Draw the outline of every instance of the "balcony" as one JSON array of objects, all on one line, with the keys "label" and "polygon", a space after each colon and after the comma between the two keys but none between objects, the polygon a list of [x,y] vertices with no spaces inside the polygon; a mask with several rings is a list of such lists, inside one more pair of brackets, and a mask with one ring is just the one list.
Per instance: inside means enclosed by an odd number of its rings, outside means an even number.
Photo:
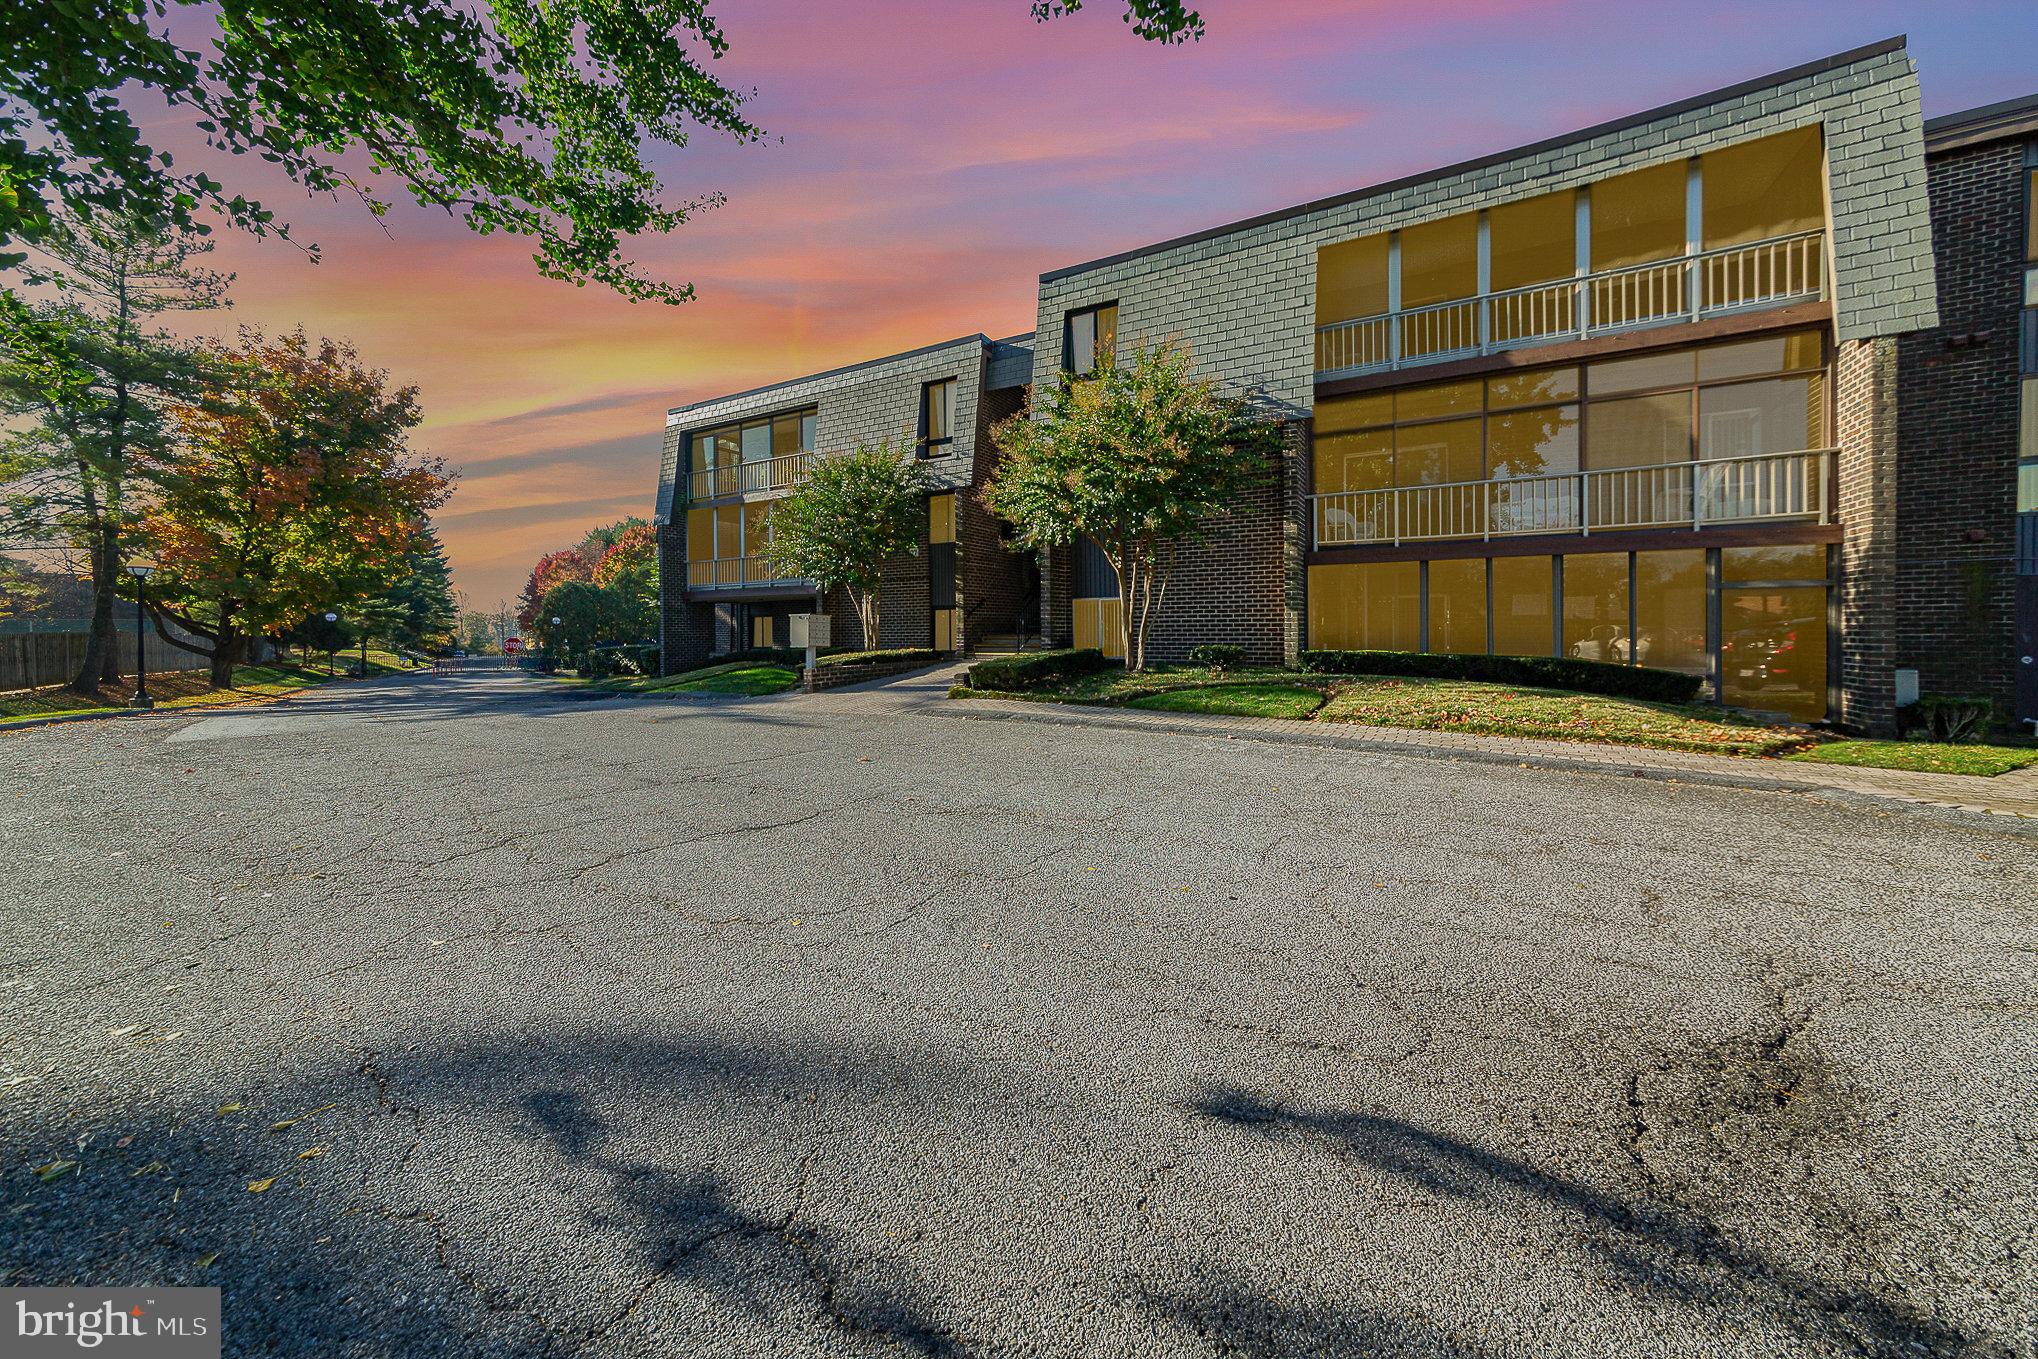
[{"label": "balcony", "polygon": [[780,493],[793,489],[807,478],[817,454],[809,450],[691,472],[691,503],[753,495]]},{"label": "balcony", "polygon": [[689,561],[687,569],[687,585],[690,590],[717,590],[774,587],[785,588],[811,586],[812,582],[803,578],[781,577],[774,574],[765,558],[761,556],[744,556]]},{"label": "balcony", "polygon": [[1317,326],[1315,376],[1321,381],[1393,371],[1532,345],[1583,339],[1822,299],[1825,295],[1824,232],[1809,231],[1632,266]]},{"label": "balcony", "polygon": [[1314,546],[1319,548],[1542,534],[1588,534],[1613,530],[1687,528],[1780,521],[1827,522],[1832,449],[1550,475],[1319,494],[1311,497]]}]

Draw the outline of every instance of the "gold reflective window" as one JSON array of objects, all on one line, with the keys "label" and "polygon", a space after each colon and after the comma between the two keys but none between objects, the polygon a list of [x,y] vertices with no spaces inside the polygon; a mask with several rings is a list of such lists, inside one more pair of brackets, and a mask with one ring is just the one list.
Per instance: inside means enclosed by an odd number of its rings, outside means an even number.
[{"label": "gold reflective window", "polygon": [[769,540],[771,501],[754,501],[743,505],[744,555],[755,556],[761,554]]},{"label": "gold reflective window", "polygon": [[1325,493],[1381,489],[1394,484],[1394,431],[1390,428],[1345,435],[1320,436],[1315,439],[1315,491]]},{"label": "gold reflective window", "polygon": [[1590,186],[1591,262],[1594,272],[1677,257],[1685,253],[1687,168],[1683,162],[1673,162],[1601,180]]},{"label": "gold reflective window", "polygon": [[1564,191],[1494,207],[1488,214],[1491,288],[1498,291],[1573,277],[1576,269],[1576,200],[1574,192]]},{"label": "gold reflective window", "polygon": [[1473,296],[1477,290],[1477,214],[1466,213],[1405,228],[1400,233],[1401,263],[1401,305],[1404,309]]},{"label": "gold reflective window", "polygon": [[796,454],[802,450],[802,416],[797,414],[774,417],[771,427],[771,452],[774,457]]},{"label": "gold reflective window", "polygon": [[1558,368],[1508,374],[1487,379],[1487,404],[1489,409],[1495,410],[1576,400],[1579,393],[1579,370],[1575,368]]},{"label": "gold reflective window", "polygon": [[1398,426],[1395,432],[1395,483],[1402,486],[1476,481],[1483,479],[1482,420],[1474,418]]},{"label": "gold reflective window", "polygon": [[1629,663],[1629,558],[1627,553],[1568,554],[1563,560],[1563,641],[1565,654],[1574,658],[1619,664]]},{"label": "gold reflective window", "polygon": [[1824,223],[1823,154],[1819,127],[1815,126],[1722,148],[1701,156],[1703,245],[1710,249],[1815,230]]},{"label": "gold reflective window", "polygon": [[1822,581],[1828,578],[1827,548],[1819,544],[1722,548],[1722,580],[1729,582],[1752,581]]},{"label": "gold reflective window", "polygon": [[1689,386],[1694,382],[1696,367],[1695,352],[1688,349],[1678,349],[1595,363],[1587,368],[1588,394],[1594,398],[1616,393],[1674,386]]},{"label": "gold reflective window", "polygon": [[1389,236],[1383,233],[1319,249],[1317,258],[1316,321],[1317,326],[1385,313],[1388,309],[1389,297],[1388,280]]},{"label": "gold reflective window", "polygon": [[1476,379],[1465,381],[1403,388],[1396,394],[1395,415],[1397,420],[1404,423],[1468,413],[1478,413],[1482,407],[1482,384]]},{"label": "gold reflective window", "polygon": [[1394,397],[1390,391],[1371,394],[1330,398],[1316,404],[1314,415],[1314,430],[1318,436],[1391,424],[1394,418]]},{"label": "gold reflective window", "polygon": [[1573,473],[1579,470],[1579,407],[1572,405],[1492,414],[1487,421],[1486,475],[1491,478],[1518,478]]},{"label": "gold reflective window", "polygon": [[1823,375],[1813,374],[1700,388],[1699,398],[1699,456],[1704,459],[1747,457],[1825,447],[1824,430],[1825,397]]},{"label": "gold reflective window", "polygon": [[1310,646],[1323,649],[1373,649],[1415,651],[1420,647],[1420,562],[1312,566],[1308,569]]},{"label": "gold reflective window", "polygon": [[1497,557],[1492,560],[1492,646],[1496,655],[1549,656],[1552,650],[1553,624],[1553,561],[1547,556]]},{"label": "gold reflective window", "polygon": [[1784,335],[1705,347],[1697,350],[1698,380],[1708,381],[1765,375],[1820,367],[1823,361],[1821,337],[1817,331],[1799,331]]},{"label": "gold reflective window", "polygon": [[742,540],[743,507],[739,505],[726,505],[714,509],[716,544],[715,556],[722,559],[735,558],[745,555]]},{"label": "gold reflective window", "polygon": [[688,508],[686,516],[687,558],[689,562],[705,561],[714,558],[713,527],[713,510],[703,507]]},{"label": "gold reflective window", "polygon": [[1688,461],[1692,455],[1692,405],[1689,391],[1594,402],[1588,410],[1585,444],[1585,465],[1588,470],[1661,465]]},{"label": "gold reflective window", "polygon": [[1701,674],[1708,670],[1706,552],[1695,549],[1636,553],[1634,566],[1635,660],[1643,666]]},{"label": "gold reflective window", "polygon": [[938,494],[929,497],[929,542],[933,544],[954,543],[957,539],[957,497],[953,494]]},{"label": "gold reflective window", "polygon": [[1723,587],[1721,591],[1721,699],[1730,706],[1777,713],[1802,722],[1822,721],[1827,711],[1827,589],[1823,586],[1765,588]]},{"label": "gold reflective window", "polygon": [[1432,561],[1428,565],[1428,642],[1431,653],[1482,654],[1487,651],[1486,564],[1483,558]]}]

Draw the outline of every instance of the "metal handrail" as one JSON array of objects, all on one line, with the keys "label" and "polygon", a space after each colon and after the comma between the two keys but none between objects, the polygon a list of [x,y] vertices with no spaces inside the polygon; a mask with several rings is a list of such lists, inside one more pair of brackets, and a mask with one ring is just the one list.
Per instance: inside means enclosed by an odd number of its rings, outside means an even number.
[{"label": "metal handrail", "polygon": [[736,557],[701,559],[687,562],[687,586],[694,589],[799,584],[809,583],[806,578],[779,576],[773,573],[765,557],[758,555]]},{"label": "metal handrail", "polygon": [[1316,373],[1321,378],[1392,370],[1568,338],[1581,338],[1824,297],[1824,230],[1813,230],[1410,308],[1316,326]]},{"label": "metal handrail", "polygon": [[803,482],[810,473],[816,453],[810,449],[726,466],[694,470],[691,474],[691,499],[696,502],[733,496],[789,490]]},{"label": "metal handrail", "polygon": [[1321,493],[1310,496],[1314,547],[1558,533],[1589,534],[1610,529],[1701,527],[1711,524],[1810,519],[1829,522],[1832,448],[1545,475]]}]

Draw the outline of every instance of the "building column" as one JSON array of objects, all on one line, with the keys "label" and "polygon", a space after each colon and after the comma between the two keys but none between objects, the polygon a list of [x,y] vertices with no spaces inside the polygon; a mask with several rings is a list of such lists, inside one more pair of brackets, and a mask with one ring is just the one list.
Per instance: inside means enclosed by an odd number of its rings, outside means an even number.
[{"label": "building column", "polygon": [[667,675],[698,667],[707,660],[713,641],[711,611],[705,606],[688,602],[685,593],[687,562],[684,520],[658,527],[660,602],[660,672]]},{"label": "building column", "polygon": [[1305,638],[1307,602],[1307,557],[1313,535],[1313,513],[1309,496],[1313,489],[1313,419],[1306,418],[1289,423],[1284,430],[1285,446],[1281,459],[1283,522],[1283,613],[1282,644],[1284,664],[1298,667]]},{"label": "building column", "polygon": [[1897,348],[1894,339],[1875,338],[1838,344],[1835,371],[1837,518],[1845,533],[1839,548],[1840,673],[1838,679],[1839,711],[1832,716],[1845,727],[1871,735],[1895,734],[1894,673],[1897,661]]}]

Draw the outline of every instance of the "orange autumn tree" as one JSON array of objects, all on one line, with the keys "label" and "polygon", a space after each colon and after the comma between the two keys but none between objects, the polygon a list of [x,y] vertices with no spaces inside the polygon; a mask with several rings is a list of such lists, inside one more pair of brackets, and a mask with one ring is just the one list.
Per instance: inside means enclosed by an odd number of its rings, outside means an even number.
[{"label": "orange autumn tree", "polygon": [[350,346],[327,339],[312,343],[301,330],[272,340],[244,330],[238,346],[219,351],[218,377],[199,399],[174,411],[182,439],[149,473],[161,490],[142,520],[142,538],[158,569],[148,588],[151,611],[201,640],[187,648],[209,657],[212,684],[226,687],[250,640],[289,628],[329,609],[344,613],[348,605],[397,583],[420,526],[451,491],[442,462],[412,456],[406,438],[421,419],[415,388],[390,389],[386,373],[365,367]]}]

